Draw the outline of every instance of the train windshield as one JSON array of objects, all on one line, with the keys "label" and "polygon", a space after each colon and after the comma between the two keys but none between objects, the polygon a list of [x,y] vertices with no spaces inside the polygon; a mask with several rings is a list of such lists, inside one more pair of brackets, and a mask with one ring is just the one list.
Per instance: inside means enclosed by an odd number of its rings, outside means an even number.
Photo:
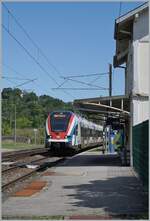
[{"label": "train windshield", "polygon": [[71,115],[72,114],[68,112],[64,112],[60,113],[62,112],[55,113],[57,112],[51,114],[51,130],[55,132],[63,132],[67,130],[68,125]]}]

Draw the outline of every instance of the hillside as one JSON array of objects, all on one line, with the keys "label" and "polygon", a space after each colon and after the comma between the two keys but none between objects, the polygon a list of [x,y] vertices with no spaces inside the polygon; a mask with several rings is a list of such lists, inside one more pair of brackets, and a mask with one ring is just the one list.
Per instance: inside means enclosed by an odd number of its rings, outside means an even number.
[{"label": "hillside", "polygon": [[34,92],[31,92],[23,91],[18,88],[13,89],[11,88],[4,88],[2,92],[2,135],[13,135],[14,133],[15,121],[15,115],[16,117],[16,123],[17,129],[21,129],[28,128],[32,129],[35,128],[44,128],[45,126],[45,122],[48,112],[54,111],[55,110],[59,110],[63,109],[72,110],[73,108],[71,103],[66,103],[61,100],[54,98],[50,96],[46,95],[37,96]]}]

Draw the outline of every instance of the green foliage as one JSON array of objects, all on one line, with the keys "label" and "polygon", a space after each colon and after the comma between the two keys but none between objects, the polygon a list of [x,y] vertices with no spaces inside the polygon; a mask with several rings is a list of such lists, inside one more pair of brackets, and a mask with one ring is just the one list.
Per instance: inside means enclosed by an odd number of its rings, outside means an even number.
[{"label": "green foliage", "polygon": [[12,131],[9,124],[7,123],[3,124],[2,125],[2,133],[7,135],[11,135],[12,133]]},{"label": "green foliage", "polygon": [[18,124],[20,128],[30,128],[31,126],[31,121],[26,117],[25,116],[17,118],[17,126]]},{"label": "green foliage", "polygon": [[[16,121],[17,129],[22,129],[23,133],[23,136],[29,136],[32,140],[34,139],[33,128],[37,128],[39,132],[38,137],[39,140],[43,140],[44,134],[45,122],[48,113],[53,111],[56,110],[73,110],[73,107],[71,103],[66,103],[61,100],[52,97],[47,95],[42,95],[38,97],[34,92],[31,92],[23,91],[18,88],[13,89],[11,88],[4,88],[2,92],[2,135],[12,135],[12,130],[14,133],[15,115],[15,109],[16,111]],[[28,130],[27,128],[31,128],[32,132],[30,130],[30,135],[26,134]],[[32,133],[33,134],[33,136],[31,136]]]}]

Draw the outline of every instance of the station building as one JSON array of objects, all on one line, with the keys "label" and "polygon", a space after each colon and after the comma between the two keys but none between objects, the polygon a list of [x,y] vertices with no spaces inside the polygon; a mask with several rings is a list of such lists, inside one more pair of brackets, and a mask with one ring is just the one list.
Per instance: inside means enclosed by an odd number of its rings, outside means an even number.
[{"label": "station building", "polygon": [[104,125],[110,117],[119,119],[120,123],[124,122],[125,128],[125,138],[126,158],[130,165],[134,167],[135,170],[145,185],[148,186],[148,151],[149,143],[148,138],[149,132],[149,88],[150,54],[149,21],[149,6],[147,2],[139,7],[123,15],[115,20],[114,37],[116,41],[116,51],[113,60],[113,64],[114,68],[124,68],[125,78],[125,94],[122,96],[114,96],[90,98],[77,100],[73,101],[76,108],[84,113],[88,113],[89,117],[98,121]]},{"label": "station building", "polygon": [[115,69],[123,66],[125,66],[125,95],[129,97],[130,105],[130,135],[129,133],[130,141],[130,160],[131,164],[142,178],[144,183],[148,181],[148,145],[149,111],[149,82],[150,60],[150,54],[149,21],[149,6],[147,2],[139,7],[120,17],[115,20],[115,28],[114,37],[116,41],[116,52],[113,63]]}]

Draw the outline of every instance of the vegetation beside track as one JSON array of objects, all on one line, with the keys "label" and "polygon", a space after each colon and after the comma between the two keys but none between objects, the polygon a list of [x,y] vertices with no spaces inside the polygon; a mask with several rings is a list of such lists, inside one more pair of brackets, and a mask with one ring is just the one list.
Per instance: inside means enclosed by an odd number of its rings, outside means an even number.
[{"label": "vegetation beside track", "polygon": [[[35,133],[34,129],[37,129],[36,134],[36,143],[40,144],[44,144],[45,130],[45,123],[47,116],[48,112],[51,112],[55,110],[67,109],[68,110],[73,110],[73,107],[71,103],[66,103],[59,99],[54,98],[50,96],[46,95],[37,96],[34,92],[23,91],[18,88],[4,88],[2,92],[2,139],[4,140],[14,140],[14,136],[15,132],[16,132],[16,138],[17,142],[25,142],[31,144],[35,143]],[[9,139],[7,137],[5,136],[9,136]],[[16,131],[15,130],[16,126]]]},{"label": "vegetation beside track", "polygon": [[30,217],[20,216],[16,216],[12,217],[11,215],[11,217],[7,216],[2,217],[3,219],[8,220],[64,220],[64,216],[58,216],[60,215],[56,216],[34,216]]},{"label": "vegetation beside track", "polygon": [[[2,217],[3,219],[8,220],[66,220],[66,217],[70,217],[68,216],[63,216],[59,215],[57,216],[28,216],[30,217],[24,216],[16,216],[12,217],[11,215],[11,217],[7,216]],[[111,218],[112,220],[129,220],[127,219],[132,220],[148,220],[148,214],[146,213],[144,214],[128,214],[112,215]],[[110,219],[110,218],[107,218],[107,220]],[[102,216],[103,218],[104,220],[104,216]]]},{"label": "vegetation beside track", "polygon": [[13,142],[2,142],[2,149],[10,149],[11,151],[11,149],[15,150],[30,149],[37,148],[41,148],[45,146],[40,144],[40,145],[31,144],[23,143],[16,143],[16,144]]}]

